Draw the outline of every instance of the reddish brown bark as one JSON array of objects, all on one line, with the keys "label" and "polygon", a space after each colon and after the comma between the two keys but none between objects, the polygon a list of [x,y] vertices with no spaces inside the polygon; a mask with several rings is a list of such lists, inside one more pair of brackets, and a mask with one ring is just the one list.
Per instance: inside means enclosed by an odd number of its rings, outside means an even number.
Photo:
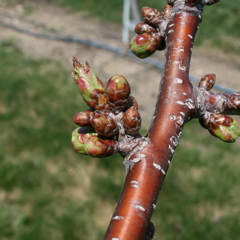
[{"label": "reddish brown bark", "polygon": [[[198,87],[194,87],[189,80],[189,69],[194,38],[202,18],[203,5],[212,5],[220,0],[168,0],[169,5],[167,5],[162,13],[144,7],[143,12],[147,22],[143,24],[137,25],[136,32],[140,34],[149,31],[156,39],[153,37],[152,41],[158,40],[155,45],[149,45],[153,47],[151,54],[156,50],[158,44],[166,43],[165,65],[160,84],[156,108],[151,125],[146,136],[138,139],[134,148],[130,150],[125,158],[125,164],[128,170],[124,186],[119,200],[104,239],[107,240],[148,240],[152,239],[154,232],[154,227],[150,221],[158,196],[185,123],[194,118],[199,118],[202,126],[208,129],[210,133],[224,141],[229,142],[233,142],[240,134],[240,127],[238,123],[230,117],[220,114],[239,114],[240,106],[240,93],[231,94],[229,95],[208,92],[214,85],[216,76],[213,74],[208,74],[201,79]],[[154,23],[159,24],[157,28]],[[155,17],[152,13],[156,13]]]},{"label": "reddish brown bark", "polygon": [[134,162],[133,166],[129,168],[122,193],[104,239],[107,240],[140,240],[145,238],[146,231],[160,191],[163,182],[176,146],[179,140],[184,123],[196,115],[197,111],[195,104],[196,99],[193,87],[188,78],[191,55],[191,51],[195,34],[201,19],[201,13],[197,11],[186,8],[173,16],[169,23],[166,30],[167,45],[166,54],[166,62],[160,86],[160,91],[153,120],[145,140],[148,144],[130,157],[127,161]]}]

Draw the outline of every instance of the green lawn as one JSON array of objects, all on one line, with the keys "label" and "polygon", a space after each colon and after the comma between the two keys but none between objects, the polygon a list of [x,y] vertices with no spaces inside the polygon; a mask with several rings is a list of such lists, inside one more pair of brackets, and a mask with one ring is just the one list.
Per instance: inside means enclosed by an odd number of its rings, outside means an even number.
[{"label": "green lawn", "polygon": [[[85,109],[75,84],[71,79],[70,74],[59,62],[47,59],[37,60],[28,58],[22,53],[10,42],[0,43],[0,127],[1,131],[0,138],[1,145],[0,152],[0,240],[79,240],[83,239],[96,240],[102,239],[121,190],[125,174],[125,170],[122,164],[122,160],[119,156],[102,159],[91,159],[77,154],[72,150],[71,141],[71,132],[75,127],[71,119],[77,112]],[[240,191],[239,184],[240,180],[239,143],[231,144],[223,143],[211,136],[199,126],[198,121],[193,121],[185,126],[181,142],[178,147],[165,183],[153,218],[156,228],[156,239],[170,240],[203,239],[231,240],[240,235],[240,212],[239,201]]]},{"label": "green lawn", "polygon": [[98,231],[92,232],[95,218],[91,217],[86,222],[87,217],[93,215],[95,203],[94,194],[87,186],[92,180],[88,173],[95,166],[88,167],[89,161],[73,152],[71,145],[71,132],[75,127],[71,120],[73,115],[83,107],[73,82],[70,78],[70,73],[65,71],[60,64],[46,59],[40,60],[28,59],[10,43],[1,43],[0,48],[1,61],[0,68],[1,75],[0,86],[0,118],[1,132],[0,137],[1,147],[0,154],[1,158],[0,167],[0,239],[32,240],[61,239],[82,239],[82,234],[90,234],[93,240]]}]

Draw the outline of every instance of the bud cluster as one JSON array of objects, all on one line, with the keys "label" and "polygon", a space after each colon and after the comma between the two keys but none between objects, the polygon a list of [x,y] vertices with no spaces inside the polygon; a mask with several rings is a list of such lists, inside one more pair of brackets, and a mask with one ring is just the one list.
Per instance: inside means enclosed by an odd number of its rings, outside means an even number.
[{"label": "bud cluster", "polygon": [[[240,135],[240,124],[234,119],[226,115],[215,113],[206,112],[199,120],[200,124],[205,128],[214,136],[225,142],[234,142]],[[204,88],[207,92],[208,91],[214,86],[216,79],[216,75],[214,74],[208,74],[201,78],[199,85],[200,88]]]},{"label": "bud cluster", "polygon": [[135,31],[138,35],[133,38],[130,42],[130,49],[137,57],[141,58],[145,58],[151,56],[155,51],[160,50],[164,50],[166,46],[165,41],[165,34],[166,26],[170,18],[172,9],[171,5],[167,4],[163,9],[162,13],[153,8],[147,7],[142,7],[142,14],[144,21],[137,24],[135,28]]},{"label": "bud cluster", "polygon": [[73,57],[73,64],[74,68],[72,76],[77,85],[84,100],[90,108],[75,115],[72,121],[80,127],[73,131],[72,138],[72,143],[75,151],[92,156],[100,157],[109,156],[119,151],[119,139],[124,135],[129,135],[133,137],[138,136],[141,124],[141,117],[138,111],[138,105],[134,97],[130,96],[131,91],[130,86],[125,77],[121,75],[117,75],[110,78],[105,87],[101,80],[97,77],[91,69],[88,63],[83,64],[79,63],[77,59]]}]

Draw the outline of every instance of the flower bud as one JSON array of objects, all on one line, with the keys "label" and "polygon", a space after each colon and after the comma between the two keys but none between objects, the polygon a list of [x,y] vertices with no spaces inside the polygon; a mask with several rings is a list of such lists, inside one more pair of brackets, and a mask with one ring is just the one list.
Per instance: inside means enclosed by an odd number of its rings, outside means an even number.
[{"label": "flower bud", "polygon": [[92,70],[87,62],[84,64],[80,64],[77,59],[73,56],[73,63],[74,69],[72,75],[73,81],[74,79],[76,83],[82,96],[85,101],[90,107],[94,109],[97,104],[98,106],[98,94],[103,94],[104,92],[104,88],[102,83],[100,79],[98,79]]},{"label": "flower bud", "polygon": [[87,128],[83,127],[82,128],[78,128],[73,131],[72,136],[72,144],[75,151],[79,153],[86,154],[88,154],[87,153],[84,146],[85,141],[91,136],[97,134],[93,132],[91,128]]},{"label": "flower bud", "polygon": [[114,102],[114,101],[127,99],[131,91],[130,88],[130,86],[127,80],[124,76],[120,75],[116,75],[109,79],[109,80],[106,86],[106,92],[109,98],[109,100]]},{"label": "flower bud", "polygon": [[144,20],[151,24],[156,25],[160,24],[162,20],[162,14],[157,10],[153,8],[149,7],[143,7],[141,13],[142,11],[142,15],[144,19]]},{"label": "flower bud", "polygon": [[73,119],[73,122],[78,125],[84,127],[84,126],[88,126],[91,125],[90,118],[91,113],[93,113],[93,111],[89,110],[85,110],[87,111],[83,111],[75,115]]},{"label": "flower bud", "polygon": [[91,116],[90,120],[93,128],[94,128],[95,132],[97,133],[101,136],[107,137],[111,137],[117,134],[118,129],[115,123],[108,113],[98,113],[94,112]]},{"label": "flower bud", "polygon": [[216,75],[214,74],[208,74],[204,76],[203,76],[200,81],[199,83],[199,87],[205,88],[208,92],[214,85],[216,80]]},{"label": "flower bud", "polygon": [[135,28],[135,32],[138,34],[141,34],[147,32],[157,32],[157,29],[156,29],[145,22],[141,22],[137,24]]},{"label": "flower bud", "polygon": [[113,140],[104,140],[98,137],[97,133],[93,132],[92,128],[81,127],[83,128],[78,128],[73,131],[72,136],[72,142],[74,150],[79,153],[89,155],[93,157],[106,157],[112,155],[118,151],[118,145],[117,141]]},{"label": "flower bud", "polygon": [[94,135],[93,135],[88,138],[87,139],[84,144],[84,148],[87,154],[93,157],[105,157],[110,156],[117,152],[118,150],[118,146],[117,141],[113,140],[106,140],[100,139],[98,136]]},{"label": "flower bud", "polygon": [[206,116],[201,123],[204,127],[208,129],[211,134],[216,137],[225,142],[234,142],[240,135],[240,126],[238,122],[234,119],[228,116],[220,114],[212,113],[211,113]]},{"label": "flower bud", "polygon": [[128,82],[125,77],[120,75],[116,75],[109,79],[109,80],[106,86],[106,92],[108,96],[108,98],[110,102],[110,106],[112,110],[118,110],[120,111],[124,109],[126,105],[128,96],[129,96],[130,92],[131,92],[129,83]]},{"label": "flower bud", "polygon": [[147,32],[142,34],[141,34],[134,37],[130,42],[130,48],[131,50],[137,57],[142,58],[146,58],[150,56],[158,49],[159,43],[157,39],[153,37],[153,33]]},{"label": "flower bud", "polygon": [[123,126],[125,130],[126,133],[130,135],[134,136],[138,134],[141,126],[141,117],[137,109],[133,107],[130,108],[124,112],[123,117]]},{"label": "flower bud", "polygon": [[79,136],[79,131],[78,133],[79,128],[75,129],[72,133],[72,139],[71,139],[73,147],[76,152],[82,153],[86,153],[85,149],[84,148],[84,144],[81,140],[80,142],[78,138]]},{"label": "flower bud", "polygon": [[228,125],[220,125],[208,131],[214,136],[217,137],[221,140],[227,142],[234,142],[240,135],[240,126],[238,122],[234,119],[230,118],[232,119],[232,122]]}]

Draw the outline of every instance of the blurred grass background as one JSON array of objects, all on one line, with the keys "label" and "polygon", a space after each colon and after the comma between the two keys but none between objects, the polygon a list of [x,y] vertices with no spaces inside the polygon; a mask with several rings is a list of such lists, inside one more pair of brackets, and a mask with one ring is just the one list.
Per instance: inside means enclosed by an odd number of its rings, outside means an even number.
[{"label": "blurred grass background", "polygon": [[[71,120],[74,115],[85,107],[81,100],[75,85],[70,78],[70,74],[59,62],[48,59],[31,59],[15,47],[14,42],[8,41],[0,43],[0,126],[1,130],[0,139],[0,239],[5,240],[77,240],[86,238],[92,240],[102,239],[120,192],[124,179],[125,173],[121,157],[117,156],[104,159],[93,159],[76,154],[72,149],[70,140],[72,131],[75,127]],[[164,185],[153,219],[156,229],[156,239],[168,240],[205,239],[231,240],[236,239],[240,236],[239,178],[240,174],[239,151],[239,143],[231,144],[222,143],[208,134],[195,120],[186,125],[181,141],[178,147]],[[201,39],[198,43],[221,48],[226,51],[234,49],[238,43],[240,18],[238,5],[239,1],[221,1],[217,8],[207,7],[205,14],[207,19],[212,19],[201,26]],[[122,1],[95,1],[51,0],[48,4],[64,4],[100,17],[106,20],[106,16],[119,23],[121,18]],[[157,6],[158,1],[142,1],[141,5]],[[231,39],[236,39],[230,48],[226,42]],[[119,10],[113,13],[112,9]]]},{"label": "blurred grass background", "polygon": [[[207,21],[203,21],[198,32],[196,40],[196,45],[203,45],[208,47],[219,48],[227,52],[235,53],[240,54],[240,40],[239,42],[240,34],[240,7],[239,9],[240,0],[230,1],[222,0],[218,5],[210,6],[205,6],[203,18]],[[112,1],[108,0],[100,0],[102,1],[90,0],[86,1],[82,0],[77,1],[75,0],[49,0],[69,7],[71,10],[80,11],[84,11],[93,16],[97,16],[104,21],[111,21],[116,23],[121,24],[122,20],[122,10],[123,0],[116,0]],[[140,10],[144,6],[150,6],[161,10],[166,3],[166,1],[162,0],[138,0]]]}]

